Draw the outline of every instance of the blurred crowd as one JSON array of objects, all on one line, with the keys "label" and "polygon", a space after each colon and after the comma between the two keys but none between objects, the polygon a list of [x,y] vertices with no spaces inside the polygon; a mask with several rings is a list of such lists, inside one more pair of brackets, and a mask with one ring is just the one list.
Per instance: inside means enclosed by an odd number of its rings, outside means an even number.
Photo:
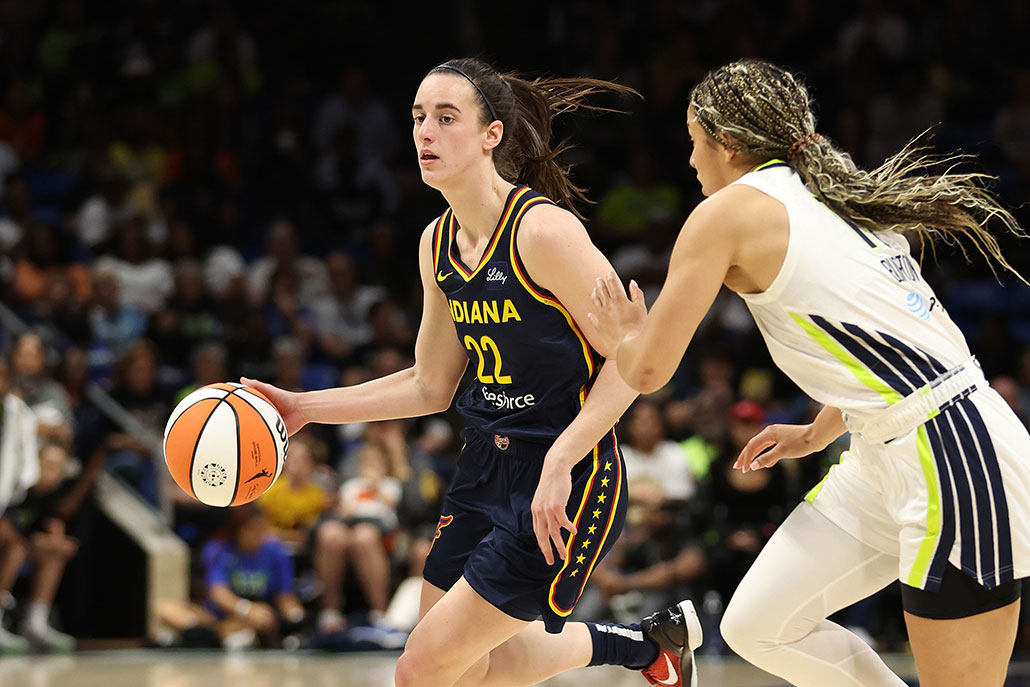
[{"label": "blurred crowd", "polygon": [[[522,2],[518,11],[469,2],[404,8],[344,0],[307,4],[134,0],[0,1],[0,299],[30,330],[2,329],[0,376],[0,650],[67,649],[79,638],[106,636],[93,590],[104,584],[106,565],[93,484],[106,469],[155,506],[161,500],[163,460],[148,441],[112,420],[91,402],[86,391],[95,383],[158,437],[174,404],[197,386],[247,375],[296,391],[356,383],[410,366],[421,305],[416,250],[419,231],[445,208],[441,196],[423,185],[404,131],[411,98],[424,71],[450,56],[483,55],[502,69],[614,79],[639,89],[646,99],[605,103],[626,113],[557,121],[555,133],[577,144],[565,158],[596,205],[583,207],[589,230],[625,280],[636,279],[650,299],[660,288],[677,228],[701,196],[687,161],[685,107],[688,90],[710,68],[740,57],[764,57],[802,73],[817,103],[818,127],[869,169],[926,129],[925,146],[977,154],[979,167],[999,178],[992,188],[1028,227],[1025,201],[1030,175],[1030,4],[882,0],[764,3],[753,0]],[[192,602],[162,606],[163,644],[194,646],[396,647],[415,620],[419,576],[458,449],[460,419],[451,412],[427,419],[306,429],[292,440],[284,475],[252,508],[205,508],[175,489],[173,526],[194,552]],[[778,524],[841,453],[840,441],[816,456],[745,475],[729,469],[738,449],[767,422],[804,422],[817,410],[773,365],[743,303],[721,293],[671,385],[634,405],[621,424],[632,502],[625,532],[576,611],[579,619],[634,619],[688,593],[702,606],[709,651],[721,651],[715,628],[732,589]],[[991,381],[1026,422],[1030,420],[1030,291],[945,246],[924,262],[924,272],[969,339]],[[894,587],[841,616],[883,649],[902,649],[905,635]],[[1001,237],[1011,264],[1030,274],[1030,242]]]}]

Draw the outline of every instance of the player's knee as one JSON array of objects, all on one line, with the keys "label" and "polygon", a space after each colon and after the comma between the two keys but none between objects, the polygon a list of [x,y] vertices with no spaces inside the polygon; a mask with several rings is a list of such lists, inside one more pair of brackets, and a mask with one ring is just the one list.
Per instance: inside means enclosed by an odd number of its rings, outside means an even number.
[{"label": "player's knee", "polygon": [[746,658],[760,650],[763,639],[763,624],[756,609],[747,608],[743,603],[735,603],[731,600],[724,612],[720,625],[720,632],[725,643],[736,653],[742,657]]},{"label": "player's knee", "polygon": [[406,648],[398,660],[395,669],[395,687],[417,687],[428,684],[427,678],[434,673],[432,662],[432,657],[428,653]]}]

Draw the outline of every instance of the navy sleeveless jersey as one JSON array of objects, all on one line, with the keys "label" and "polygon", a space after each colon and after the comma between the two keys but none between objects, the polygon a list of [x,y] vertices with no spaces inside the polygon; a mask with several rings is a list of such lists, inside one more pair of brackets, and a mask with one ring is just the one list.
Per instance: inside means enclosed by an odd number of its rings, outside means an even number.
[{"label": "navy sleeveless jersey", "polygon": [[457,401],[457,409],[479,432],[538,442],[552,442],[578,413],[595,378],[601,361],[567,310],[554,295],[534,283],[519,258],[516,237],[522,217],[531,206],[552,201],[525,186],[516,186],[510,193],[493,236],[478,265],[468,266],[461,260],[455,241],[456,223],[450,207],[438,220],[434,232],[434,264],[437,283],[447,297],[459,341],[466,349],[476,378]]}]

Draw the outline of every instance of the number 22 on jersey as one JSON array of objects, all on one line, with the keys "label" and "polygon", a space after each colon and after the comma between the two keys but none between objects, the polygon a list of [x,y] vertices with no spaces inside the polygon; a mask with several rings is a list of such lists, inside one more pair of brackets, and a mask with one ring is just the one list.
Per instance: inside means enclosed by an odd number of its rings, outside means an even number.
[{"label": "number 22 on jersey", "polygon": [[[512,384],[511,376],[502,374],[502,358],[497,345],[491,337],[484,335],[478,340],[467,334],[464,338],[464,344],[467,350],[476,352],[478,358],[477,377],[480,382],[485,383]],[[487,353],[492,353],[493,361],[493,376],[486,373],[487,362],[486,357]]]}]

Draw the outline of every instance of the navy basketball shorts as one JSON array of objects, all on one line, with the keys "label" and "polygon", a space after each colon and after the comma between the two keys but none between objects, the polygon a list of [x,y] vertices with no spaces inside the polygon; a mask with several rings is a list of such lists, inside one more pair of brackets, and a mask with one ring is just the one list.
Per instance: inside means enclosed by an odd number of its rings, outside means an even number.
[{"label": "navy basketball shorts", "polygon": [[627,500],[625,467],[614,431],[610,431],[588,456],[574,466],[567,515],[577,528],[575,536],[565,532],[568,557],[563,562],[555,552],[553,565],[547,565],[533,531],[531,504],[539,479],[547,446],[497,435],[486,436],[466,427],[465,443],[458,460],[456,474],[444,499],[440,521],[425,565],[424,580],[446,591],[462,576],[480,596],[513,618],[530,621],[543,618],[547,632],[559,633],[582,593],[595,566],[612,547],[623,529]]}]

